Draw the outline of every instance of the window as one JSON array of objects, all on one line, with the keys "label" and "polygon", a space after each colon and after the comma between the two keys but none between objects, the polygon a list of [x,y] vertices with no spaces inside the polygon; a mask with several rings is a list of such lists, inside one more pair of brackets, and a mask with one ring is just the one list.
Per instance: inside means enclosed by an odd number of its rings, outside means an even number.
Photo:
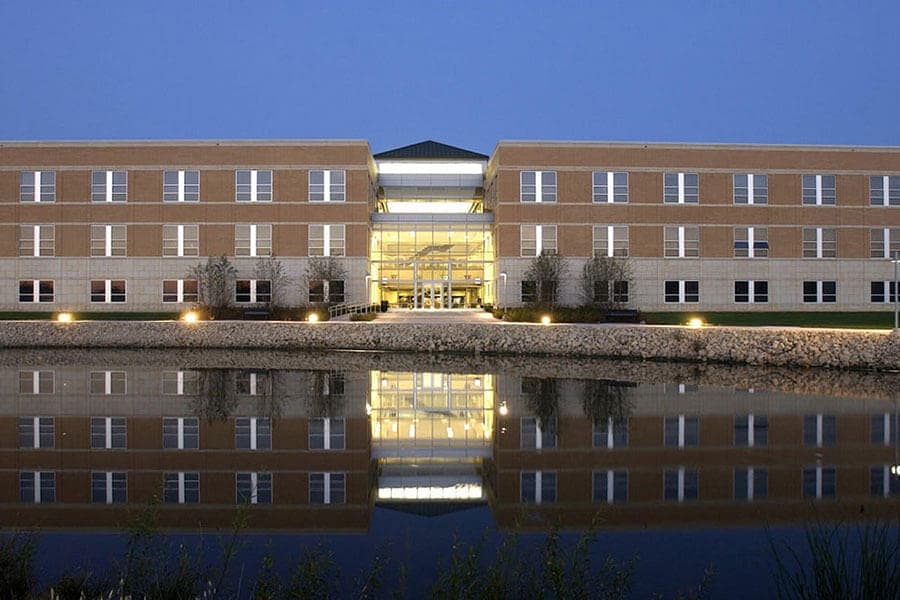
[{"label": "window", "polygon": [[235,198],[237,202],[271,202],[273,197],[273,178],[271,170],[237,170],[235,173]]},{"label": "window", "polygon": [[54,225],[21,225],[19,229],[19,256],[42,257],[51,257],[55,255],[55,229]]},{"label": "window", "polygon": [[171,257],[199,256],[199,226],[195,224],[190,225],[163,225],[163,257]]},{"label": "window", "polygon": [[90,371],[89,386],[90,394],[95,395],[123,395],[126,393],[127,381],[127,375],[125,371]]},{"label": "window", "polygon": [[626,203],[628,200],[628,172],[615,172],[595,171],[593,174],[593,203]]},{"label": "window", "polygon": [[521,247],[521,256],[526,257],[535,257],[541,254],[557,254],[557,229],[556,225],[520,225]]},{"label": "window", "polygon": [[164,371],[162,374],[162,394],[165,395],[191,396],[199,394],[200,382],[200,375],[199,371],[191,370],[180,370],[178,371]]},{"label": "window", "polygon": [[103,257],[126,256],[127,248],[127,225],[91,225],[91,257]]},{"label": "window", "polygon": [[127,448],[127,426],[125,417],[91,417],[90,423],[91,431],[91,449],[123,449]]},{"label": "window", "polygon": [[886,176],[870,176],[870,205],[875,206],[900,206],[900,176]]},{"label": "window", "polygon": [[344,202],[346,198],[345,189],[345,171],[341,170],[311,170],[309,173],[309,202]]},{"label": "window", "polygon": [[235,283],[235,303],[266,303],[271,302],[271,280],[257,280],[237,280]]},{"label": "window", "polygon": [[163,303],[197,303],[199,298],[198,291],[198,281],[193,279],[178,279],[176,280],[163,280],[163,284],[162,299]]},{"label": "window", "polygon": [[102,503],[106,504],[123,503],[127,503],[127,474],[124,472],[91,472],[91,495],[92,503]]},{"label": "window", "polygon": [[255,224],[237,224],[235,227],[235,256],[247,256],[251,257],[266,256],[270,256],[272,252],[272,224],[259,225]]},{"label": "window", "polygon": [[92,202],[127,202],[127,171],[93,171],[91,182],[91,198]]},{"label": "window", "polygon": [[607,303],[611,301],[615,303],[627,303],[629,300],[629,282],[624,280],[606,281],[594,281],[594,286],[593,301],[599,303]]},{"label": "window", "polygon": [[870,495],[874,497],[895,497],[900,496],[900,477],[891,473],[892,465],[884,464],[871,467],[870,472]]},{"label": "window", "polygon": [[122,303],[126,302],[126,280],[91,280],[91,290],[90,301],[93,303]]},{"label": "window", "polygon": [[767,227],[742,226],[734,227],[734,257],[743,258],[767,258],[769,246],[768,239],[768,231]]},{"label": "window", "polygon": [[628,480],[628,474],[627,470],[621,469],[616,470],[602,470],[593,472],[593,492],[592,494],[594,502],[604,502],[610,504],[623,502],[627,502]]},{"label": "window", "polygon": [[557,497],[557,473],[550,471],[523,471],[520,475],[521,495],[520,493],[521,502],[534,504],[551,503],[555,502]]},{"label": "window", "polygon": [[897,443],[898,439],[898,426],[900,426],[900,418],[897,414],[885,413],[872,415],[871,420],[871,428],[870,439],[872,444],[878,445],[891,446]]},{"label": "window", "polygon": [[803,419],[803,441],[804,445],[817,447],[834,446],[836,443],[836,419],[835,415],[820,414],[805,415]]},{"label": "window", "polygon": [[804,468],[802,474],[802,486],[804,498],[833,498],[836,494],[836,472],[834,467],[815,466],[813,467]]},{"label": "window", "polygon": [[266,417],[239,417],[235,419],[235,445],[236,449],[240,449],[259,450],[272,448],[272,428],[271,419]]},{"label": "window", "polygon": [[266,371],[242,370],[237,373],[235,380],[235,390],[237,394],[254,396],[263,395],[268,395],[270,391],[269,386],[270,380]]},{"label": "window", "polygon": [[344,473],[325,472],[309,473],[309,502],[312,504],[343,504],[346,500],[346,478]]},{"label": "window", "polygon": [[680,448],[689,447],[695,447],[699,445],[699,417],[693,416],[678,415],[664,417],[664,445],[667,447],[676,447]]},{"label": "window", "polygon": [[235,478],[235,492],[237,504],[272,504],[272,473],[244,472],[237,472]]},{"label": "window", "polygon": [[200,476],[198,472],[166,472],[163,477],[164,482],[163,497],[164,502],[175,504],[199,503],[200,497]]},{"label": "window", "polygon": [[836,281],[803,281],[803,303],[836,303]]},{"label": "window", "polygon": [[19,448],[32,448],[36,449],[45,448],[54,448],[54,417],[23,416],[18,418]]},{"label": "window", "polygon": [[687,469],[681,466],[677,469],[666,469],[664,472],[664,499],[667,501],[674,501],[681,502],[698,499],[699,477],[697,469]]},{"label": "window", "polygon": [[341,303],[345,301],[345,282],[342,280],[309,280],[308,285],[308,299],[310,303],[322,303],[326,302],[333,303]]},{"label": "window", "polygon": [[54,286],[54,281],[50,280],[19,280],[19,303],[52,303],[55,301]]},{"label": "window", "polygon": [[20,175],[20,202],[33,202],[38,203],[55,202],[56,186],[56,173],[53,171],[23,171]]},{"label": "window", "polygon": [[745,500],[750,501],[767,497],[768,489],[768,469],[755,467],[736,467],[734,470],[734,498],[737,500]]},{"label": "window", "polygon": [[690,203],[695,204],[699,202],[699,175],[696,173],[666,172],[664,175],[664,202],[681,204]]},{"label": "window", "polygon": [[892,303],[896,302],[896,282],[892,281],[871,281],[871,302],[876,303]]},{"label": "window", "polygon": [[537,302],[537,285],[536,281],[522,280],[520,287],[520,298],[522,303],[533,303]]},{"label": "window", "polygon": [[699,282],[695,280],[672,280],[664,282],[664,301],[667,303],[695,303],[699,302]]},{"label": "window", "polygon": [[55,502],[55,472],[49,471],[24,471],[20,473],[20,498],[21,502],[38,504]]},{"label": "window", "polygon": [[765,205],[768,201],[768,186],[767,175],[761,174],[733,174],[733,198],[734,204],[757,205]]},{"label": "window", "polygon": [[610,449],[627,447],[628,443],[628,429],[629,423],[627,418],[623,419],[616,419],[610,416],[606,422],[593,422],[593,448],[606,448]]},{"label": "window", "polygon": [[768,441],[768,420],[767,415],[755,415],[751,413],[746,415],[736,415],[734,418],[734,445],[737,447],[747,447],[766,446]]},{"label": "window", "polygon": [[596,257],[627,257],[629,253],[629,237],[628,226],[593,225],[593,255]]},{"label": "window", "polygon": [[664,256],[672,258],[700,257],[700,230],[699,226],[664,226]]},{"label": "window", "polygon": [[836,187],[834,175],[802,175],[802,205],[836,205]]},{"label": "window", "polygon": [[870,231],[870,257],[888,259],[900,255],[900,228],[872,228]]},{"label": "window", "polygon": [[751,281],[734,281],[734,303],[768,303],[768,281]]},{"label": "window", "polygon": [[40,394],[54,394],[54,371],[48,370],[41,371],[33,370],[24,370],[19,372],[19,394],[39,395]]},{"label": "window", "polygon": [[199,202],[200,184],[200,173],[196,170],[166,170],[164,174],[163,197],[163,202]]},{"label": "window", "polygon": [[309,256],[344,256],[345,252],[345,226],[341,224],[322,225],[320,224],[309,224],[309,245],[308,250]]},{"label": "window", "polygon": [[345,450],[345,422],[344,418],[325,417],[323,418],[311,418],[309,421],[308,446],[310,450]]},{"label": "window", "polygon": [[803,243],[802,256],[805,258],[835,258],[837,245],[836,240],[836,229],[832,228],[802,228]]},{"label": "window", "polygon": [[549,449],[556,448],[557,444],[557,422],[555,417],[545,424],[538,417],[522,417],[520,421],[520,447],[523,449]]},{"label": "window", "polygon": [[520,202],[551,203],[556,202],[557,198],[557,176],[555,171],[522,171],[520,174]]},{"label": "window", "polygon": [[163,417],[163,449],[199,449],[199,419],[195,417]]}]

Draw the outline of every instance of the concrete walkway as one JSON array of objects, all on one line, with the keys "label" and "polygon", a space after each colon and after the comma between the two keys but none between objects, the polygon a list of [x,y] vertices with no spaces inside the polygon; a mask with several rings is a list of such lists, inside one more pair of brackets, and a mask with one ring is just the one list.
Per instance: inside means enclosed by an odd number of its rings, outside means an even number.
[{"label": "concrete walkway", "polygon": [[375,321],[377,323],[383,322],[398,323],[445,323],[449,324],[466,323],[481,323],[485,324],[496,323],[502,323],[502,321],[493,318],[492,314],[480,309],[452,309],[440,310],[420,309],[416,310],[391,308],[387,313],[379,313]]}]

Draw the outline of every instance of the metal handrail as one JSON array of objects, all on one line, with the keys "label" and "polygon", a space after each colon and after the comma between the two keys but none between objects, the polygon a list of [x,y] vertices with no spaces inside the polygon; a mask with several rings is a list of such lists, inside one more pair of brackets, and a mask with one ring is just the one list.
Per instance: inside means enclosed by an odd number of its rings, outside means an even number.
[{"label": "metal handrail", "polygon": [[332,319],[336,317],[348,314],[356,314],[373,312],[377,312],[379,307],[377,304],[361,303],[351,304],[348,303],[344,304],[337,304],[329,307],[329,318]]}]

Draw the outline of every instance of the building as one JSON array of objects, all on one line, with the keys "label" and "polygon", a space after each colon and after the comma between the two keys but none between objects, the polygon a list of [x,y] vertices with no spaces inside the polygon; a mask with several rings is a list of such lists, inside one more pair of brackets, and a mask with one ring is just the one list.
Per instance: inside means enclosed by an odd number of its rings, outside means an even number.
[{"label": "building", "polygon": [[[879,310],[895,299],[891,257],[900,252],[900,148],[563,142],[499,142],[490,156],[429,141],[373,155],[364,140],[324,141],[8,142],[0,146],[0,310],[27,311],[85,310],[147,311],[180,310],[197,301],[197,282],[188,271],[208,257],[226,256],[235,264],[234,301],[239,307],[269,302],[276,294],[281,304],[388,302],[391,306],[421,309],[519,305],[533,298],[536,286],[525,276],[532,259],[542,253],[558,253],[568,265],[556,295],[562,304],[583,303],[582,266],[595,255],[627,260],[631,277],[591,290],[643,310]],[[286,280],[273,288],[265,263],[274,256],[285,268]]]}]

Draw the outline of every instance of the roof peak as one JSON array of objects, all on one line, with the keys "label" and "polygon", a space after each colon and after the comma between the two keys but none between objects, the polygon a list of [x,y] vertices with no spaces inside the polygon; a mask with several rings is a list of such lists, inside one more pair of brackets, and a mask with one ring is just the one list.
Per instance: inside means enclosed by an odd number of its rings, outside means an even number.
[{"label": "roof peak", "polygon": [[375,160],[394,159],[419,160],[468,160],[487,161],[489,156],[432,140],[426,140],[420,142],[401,147],[388,150],[374,155]]}]

